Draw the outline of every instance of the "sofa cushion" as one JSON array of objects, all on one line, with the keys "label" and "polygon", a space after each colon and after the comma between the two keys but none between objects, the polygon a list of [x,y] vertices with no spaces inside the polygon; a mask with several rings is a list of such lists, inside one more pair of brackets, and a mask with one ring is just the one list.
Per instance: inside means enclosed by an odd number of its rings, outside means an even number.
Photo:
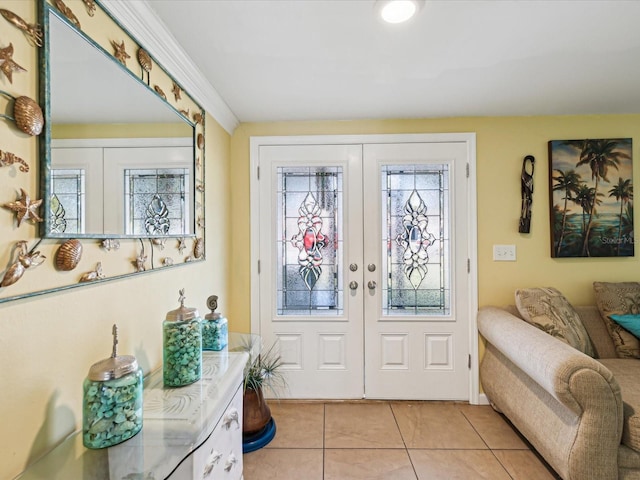
[{"label": "sofa cushion", "polygon": [[540,288],[518,289],[515,294],[516,305],[521,316],[527,322],[590,356],[594,356],[592,344],[579,316],[567,299],[555,288]]},{"label": "sofa cushion", "polygon": [[640,383],[638,380],[640,377],[640,360],[632,359],[601,359],[600,362],[612,372],[620,387],[623,404],[624,419],[623,426],[622,444],[636,451],[640,452]]},{"label": "sofa cushion", "polygon": [[634,335],[638,339],[640,336],[640,314],[633,314],[621,315],[613,314],[609,316],[609,317],[618,324]]},{"label": "sofa cushion", "polygon": [[617,283],[599,282],[593,283],[598,308],[607,326],[607,329],[615,345],[618,357],[623,358],[640,358],[640,340],[609,317],[614,314],[620,315],[635,314],[640,313],[640,283],[636,282],[621,282]]}]

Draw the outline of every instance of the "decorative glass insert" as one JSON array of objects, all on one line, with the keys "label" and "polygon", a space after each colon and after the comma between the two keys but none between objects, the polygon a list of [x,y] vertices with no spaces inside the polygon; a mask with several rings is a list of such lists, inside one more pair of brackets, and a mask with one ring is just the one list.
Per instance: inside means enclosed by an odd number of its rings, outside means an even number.
[{"label": "decorative glass insert", "polygon": [[383,315],[450,315],[450,278],[449,257],[450,253],[449,222],[449,166],[445,163],[424,165],[388,165],[382,167],[382,225],[384,225],[382,243],[383,272]]},{"label": "decorative glass insert", "polygon": [[157,236],[174,235],[181,235],[187,233],[190,220],[185,203],[189,193],[189,169],[128,169],[124,170],[125,182],[125,230],[127,234],[133,234]]},{"label": "decorative glass insert", "polygon": [[343,194],[343,173],[341,167],[277,167],[277,174],[277,276],[277,311],[279,315],[341,315],[343,311],[343,290],[340,268],[343,252],[342,216]]},{"label": "decorative glass insert", "polygon": [[51,220],[51,233],[84,233],[85,225],[85,173],[84,169],[51,169],[51,183],[52,187],[51,204],[49,213]]}]

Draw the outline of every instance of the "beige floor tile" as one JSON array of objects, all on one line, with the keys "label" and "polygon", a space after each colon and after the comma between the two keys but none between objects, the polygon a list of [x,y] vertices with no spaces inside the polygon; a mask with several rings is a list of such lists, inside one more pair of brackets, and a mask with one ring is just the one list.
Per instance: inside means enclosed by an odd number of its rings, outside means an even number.
[{"label": "beige floor tile", "polygon": [[541,480],[552,480],[560,478],[537,457],[534,452],[530,451],[498,450],[492,451],[514,480],[528,480],[532,479]]},{"label": "beige floor tile", "polygon": [[[495,457],[490,450],[408,450],[419,480],[441,480],[511,480],[509,475]],[[537,479],[531,476],[530,480]]]},{"label": "beige floor tile", "polygon": [[272,400],[269,403],[271,412],[276,424],[276,434],[273,440],[265,448],[323,448],[324,426],[324,404],[320,403],[314,404],[302,404],[279,402]]},{"label": "beige floor tile", "polygon": [[244,470],[244,480],[323,480],[323,449],[269,449],[263,448],[243,456]]},{"label": "beige floor tile", "polygon": [[528,446],[510,424],[490,406],[466,405],[458,405],[459,409],[480,435],[490,449],[528,449]]},{"label": "beige floor tile", "polygon": [[324,480],[417,480],[406,449],[327,449],[325,453],[324,470]]},{"label": "beige floor tile", "polygon": [[389,404],[385,402],[378,403],[365,403],[325,404],[325,448],[405,448]]},{"label": "beige floor tile", "polygon": [[487,446],[462,413],[454,404],[423,402],[392,402],[392,408],[404,440],[408,448],[466,449],[487,449]]}]

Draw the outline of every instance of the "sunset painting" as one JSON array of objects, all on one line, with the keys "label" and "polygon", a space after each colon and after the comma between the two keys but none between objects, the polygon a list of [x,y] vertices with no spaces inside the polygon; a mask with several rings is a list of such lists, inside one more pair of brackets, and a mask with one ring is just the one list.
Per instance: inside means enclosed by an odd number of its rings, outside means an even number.
[{"label": "sunset painting", "polygon": [[614,139],[554,140],[549,142],[551,215],[551,256],[556,258],[567,257],[626,257],[634,255],[632,138]]}]

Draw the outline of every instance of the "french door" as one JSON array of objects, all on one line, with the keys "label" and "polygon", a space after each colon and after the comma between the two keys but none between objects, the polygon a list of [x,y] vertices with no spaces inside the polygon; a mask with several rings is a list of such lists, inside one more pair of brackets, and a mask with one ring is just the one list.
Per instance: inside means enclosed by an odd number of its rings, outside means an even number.
[{"label": "french door", "polygon": [[254,140],[252,159],[259,171],[252,213],[259,216],[254,234],[259,265],[256,302],[257,328],[267,347],[276,341],[285,364],[288,389],[280,394],[292,398],[471,399],[470,365],[475,337],[470,326],[475,298],[470,266],[470,247],[476,232],[470,231],[469,162],[469,141],[349,142],[350,136],[335,144],[271,142]]}]

